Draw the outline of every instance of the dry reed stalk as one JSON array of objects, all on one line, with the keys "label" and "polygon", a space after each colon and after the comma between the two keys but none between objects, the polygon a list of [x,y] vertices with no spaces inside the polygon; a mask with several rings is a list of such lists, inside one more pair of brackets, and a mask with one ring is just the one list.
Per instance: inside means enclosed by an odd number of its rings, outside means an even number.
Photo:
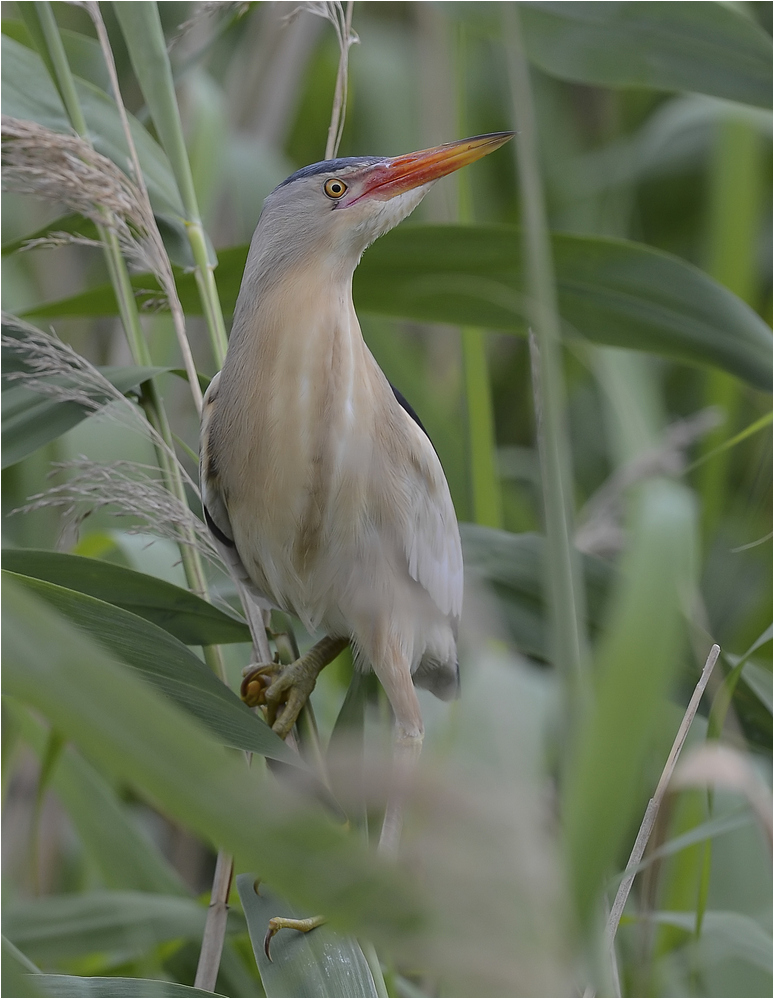
[{"label": "dry reed stalk", "polygon": [[[130,156],[135,181],[143,203],[152,221],[152,227],[163,249],[163,244],[153,212],[139,159],[133,139],[125,106],[123,102],[112,50],[98,3],[90,1],[78,4],[85,8],[94,23],[108,71]],[[202,408],[202,393],[185,326],[185,317],[179,298],[170,261],[164,250],[159,279],[168,301],[179,346],[188,378],[189,386],[198,415]]]},{"label": "dry reed stalk", "polygon": [[352,45],[359,43],[359,38],[352,28],[352,20],[355,0],[348,0],[345,8],[342,2],[309,2],[298,5],[288,17],[293,18],[299,11],[306,11],[329,21],[335,29],[340,49],[340,55],[333,100],[331,120],[326,141],[325,160],[335,158],[338,152],[345,124],[348,87],[348,66],[349,50]]},{"label": "dry reed stalk", "polygon": [[663,799],[666,794],[687,735],[699,706],[700,701],[720,652],[719,645],[713,645],[709,653],[700,677],[687,708],[653,796],[649,802],[627,864],[624,877],[620,884],[610,912],[605,932],[605,945],[612,961],[614,973],[617,977],[614,949],[614,941],[623,911],[657,817]]}]

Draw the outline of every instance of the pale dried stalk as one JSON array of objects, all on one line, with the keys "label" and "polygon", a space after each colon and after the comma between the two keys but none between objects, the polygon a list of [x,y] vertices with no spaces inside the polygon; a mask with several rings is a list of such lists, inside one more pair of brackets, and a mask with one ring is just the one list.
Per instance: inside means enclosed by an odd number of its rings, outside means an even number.
[{"label": "pale dried stalk", "polygon": [[331,119],[326,142],[325,160],[335,158],[338,152],[345,124],[348,87],[348,68],[349,48],[354,44],[359,43],[359,38],[351,28],[354,5],[354,0],[348,0],[345,11],[342,2],[310,2],[299,4],[289,16],[293,17],[297,12],[304,10],[328,20],[334,27],[339,42],[340,56],[335,87]]},{"label": "pale dried stalk", "polygon": [[626,868],[624,878],[619,886],[608,920],[605,933],[605,945],[612,956],[614,941],[624,908],[655,823],[660,807],[667,790],[689,730],[698,709],[700,701],[720,652],[719,645],[713,645],[709,653],[700,677],[685,713],[668,758],[653,796],[649,801]]},{"label": "pale dried stalk", "polygon": [[579,515],[579,522],[574,539],[575,547],[581,552],[603,556],[617,553],[624,547],[625,537],[622,523],[624,508],[623,498],[632,485],[657,475],[678,476],[686,471],[685,455],[688,448],[717,425],[722,419],[717,409],[711,407],[700,411],[689,418],[675,422],[667,428],[659,445],[641,454],[615,471],[591,497]]},{"label": "pale dried stalk", "polygon": [[340,56],[335,89],[331,121],[327,138],[325,158],[330,159],[337,155],[343,133],[346,115],[346,109],[348,90],[348,62],[350,46],[358,41],[357,36],[352,33],[351,27],[354,4],[354,0],[348,0],[346,14],[342,16],[341,4],[329,4],[336,9],[337,17],[336,24],[340,47]]},{"label": "pale dried stalk", "polygon": [[[136,183],[144,204],[152,219],[152,226],[160,241],[161,239],[151,204],[122,97],[112,51],[98,2],[86,2],[81,4],[88,12],[95,26],[100,44],[110,77],[115,99],[129,150]],[[198,414],[202,413],[202,394],[194,361],[186,331],[184,313],[179,298],[170,262],[165,252],[160,281],[168,300],[179,346],[188,378],[189,385]]]},{"label": "pale dried stalk", "polygon": [[194,984],[195,988],[211,992],[214,988],[221,959],[225,935],[229,908],[228,901],[233,875],[233,858],[223,851],[219,851],[217,858],[210,903],[208,910],[204,935]]}]

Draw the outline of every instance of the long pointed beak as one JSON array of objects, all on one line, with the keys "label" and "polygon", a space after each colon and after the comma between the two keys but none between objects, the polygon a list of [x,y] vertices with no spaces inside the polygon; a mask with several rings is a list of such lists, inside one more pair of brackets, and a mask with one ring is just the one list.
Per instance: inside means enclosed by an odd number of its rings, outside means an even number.
[{"label": "long pointed beak", "polygon": [[374,197],[380,200],[385,200],[441,178],[491,153],[513,137],[513,131],[484,134],[392,158],[374,168],[371,181],[361,193],[358,200],[363,197]]}]

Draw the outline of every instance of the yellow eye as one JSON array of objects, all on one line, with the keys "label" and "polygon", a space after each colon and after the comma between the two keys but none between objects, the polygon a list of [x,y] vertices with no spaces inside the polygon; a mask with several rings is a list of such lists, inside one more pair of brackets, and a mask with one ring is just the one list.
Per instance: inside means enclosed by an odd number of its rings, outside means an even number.
[{"label": "yellow eye", "polygon": [[329,197],[336,200],[342,197],[347,190],[347,185],[342,181],[336,178],[329,178],[324,185],[324,193]]}]

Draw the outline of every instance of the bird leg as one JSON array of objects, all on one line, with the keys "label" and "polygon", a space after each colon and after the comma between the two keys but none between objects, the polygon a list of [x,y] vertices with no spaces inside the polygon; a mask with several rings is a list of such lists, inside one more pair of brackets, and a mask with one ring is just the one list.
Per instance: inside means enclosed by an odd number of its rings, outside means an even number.
[{"label": "bird leg", "polygon": [[302,709],[309,697],[323,668],[335,659],[348,643],[348,638],[334,638],[326,636],[311,649],[293,663],[285,665],[275,663],[254,665],[246,668],[240,692],[241,699],[250,706],[264,706],[268,722],[276,733],[283,739],[290,733]]},{"label": "bird leg", "polygon": [[[285,665],[274,663],[253,665],[245,669],[240,694],[242,699],[250,706],[265,706],[268,722],[281,738],[285,739],[290,732],[313,689],[320,672],[345,648],[349,640],[326,636],[304,655],[291,664]],[[305,934],[326,922],[324,915],[303,919],[276,917],[270,919],[264,941],[264,951],[269,961],[271,940],[280,929],[294,929]]]},{"label": "bird leg", "polygon": [[404,655],[394,646],[375,670],[391,704],[395,718],[395,730],[393,746],[393,786],[388,799],[378,847],[380,853],[392,859],[397,859],[402,829],[405,801],[413,775],[420,757],[424,733],[421,710],[414,685],[409,664]]},{"label": "bird leg", "polygon": [[382,855],[393,859],[397,858],[402,830],[406,796],[410,782],[417,765],[422,750],[423,736],[406,736],[397,729],[393,746],[393,775],[394,787],[388,799],[379,840],[378,850]]}]

